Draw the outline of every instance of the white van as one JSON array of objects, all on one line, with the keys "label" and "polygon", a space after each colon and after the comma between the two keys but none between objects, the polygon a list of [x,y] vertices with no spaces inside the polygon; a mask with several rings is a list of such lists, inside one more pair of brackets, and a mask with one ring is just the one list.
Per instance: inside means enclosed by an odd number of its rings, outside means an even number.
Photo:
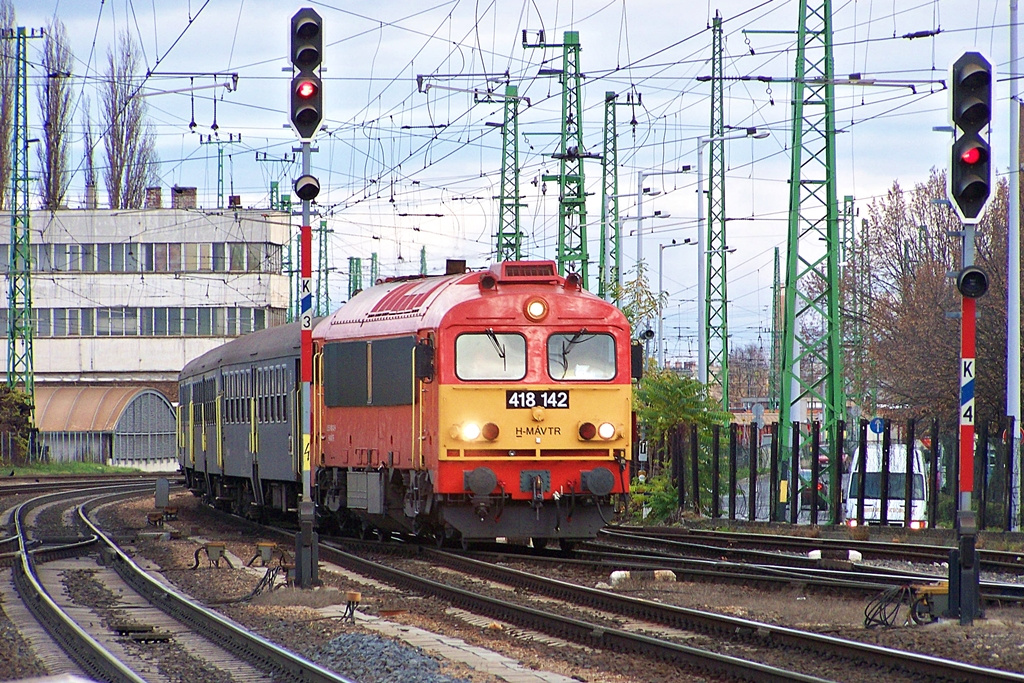
[{"label": "white van", "polygon": [[[890,444],[887,523],[891,526],[905,526],[906,444]],[[872,441],[867,444],[864,504],[864,523],[870,525],[880,525],[882,445],[880,441]],[[927,479],[925,475],[925,461],[923,448],[915,446],[912,461],[912,502],[910,527],[914,529],[926,528]],[[845,517],[848,526],[857,526],[857,500],[860,477],[859,466],[860,454],[859,449],[853,452],[850,474],[846,490]]]}]

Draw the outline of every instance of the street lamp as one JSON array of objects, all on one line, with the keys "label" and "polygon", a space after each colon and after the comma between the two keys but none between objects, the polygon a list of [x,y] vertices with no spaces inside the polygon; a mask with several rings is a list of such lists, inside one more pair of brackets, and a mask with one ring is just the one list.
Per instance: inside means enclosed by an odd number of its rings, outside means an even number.
[{"label": "street lamp", "polygon": [[658,281],[658,338],[657,336],[658,350],[657,359],[659,368],[664,368],[663,321],[663,253],[666,248],[688,245],[692,243],[690,238],[685,238],[683,242],[679,243],[674,240],[669,244],[659,244]]},{"label": "street lamp", "polygon": [[[642,202],[644,194],[643,179],[650,176],[671,175],[689,172],[691,168],[688,164],[678,170],[670,171],[638,171],[637,178],[638,187],[637,190],[637,212],[641,222],[638,223],[637,234],[637,263],[639,264],[643,257],[642,228]],[[661,192],[656,191],[645,193],[651,196],[655,196]]]},{"label": "street lamp", "polygon": [[[638,221],[637,233],[639,240],[641,221],[648,219],[659,219],[670,218],[671,214],[667,212],[657,211],[650,215],[644,216],[640,214],[638,206],[638,216],[620,216],[618,220],[618,229],[616,234],[618,242],[617,247],[617,253],[621,254],[621,246],[622,222],[629,220],[634,220]],[[623,270],[620,266],[618,273],[618,285],[621,291],[624,282],[623,277]],[[652,196],[661,192],[652,192]],[[639,265],[640,260],[636,261]]]},{"label": "street lamp", "polygon": [[709,256],[707,231],[704,216],[703,167],[703,151],[706,143],[746,138],[763,139],[770,135],[770,131],[758,131],[755,127],[745,129],[739,134],[717,136],[699,137],[697,143],[698,243],[698,378],[702,384],[707,384],[707,289],[706,276]]}]

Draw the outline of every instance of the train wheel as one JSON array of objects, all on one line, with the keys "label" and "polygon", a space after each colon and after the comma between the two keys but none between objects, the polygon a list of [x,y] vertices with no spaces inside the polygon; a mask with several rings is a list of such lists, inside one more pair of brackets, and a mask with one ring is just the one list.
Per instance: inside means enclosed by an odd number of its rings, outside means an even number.
[{"label": "train wheel", "polygon": [[533,548],[538,549],[543,549],[547,547],[549,539],[545,537],[535,537],[531,539]]},{"label": "train wheel", "polygon": [[560,538],[559,543],[560,548],[562,551],[569,552],[575,549],[576,545],[576,541],[570,539]]}]

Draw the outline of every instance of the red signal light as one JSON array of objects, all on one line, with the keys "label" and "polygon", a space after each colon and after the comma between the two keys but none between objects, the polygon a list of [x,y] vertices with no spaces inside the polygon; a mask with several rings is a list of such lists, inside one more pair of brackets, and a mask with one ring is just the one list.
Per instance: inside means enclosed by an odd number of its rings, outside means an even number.
[{"label": "red signal light", "polygon": [[969,147],[961,153],[961,159],[965,164],[973,165],[983,160],[983,153],[980,147]]},{"label": "red signal light", "polygon": [[309,99],[313,97],[317,94],[318,90],[316,83],[310,80],[303,80],[298,85],[296,89],[296,94],[303,99]]}]

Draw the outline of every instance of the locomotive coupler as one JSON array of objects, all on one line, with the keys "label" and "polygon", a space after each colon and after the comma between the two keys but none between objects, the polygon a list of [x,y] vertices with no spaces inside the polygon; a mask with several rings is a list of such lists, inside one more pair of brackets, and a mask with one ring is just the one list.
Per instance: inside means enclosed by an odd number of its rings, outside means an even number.
[{"label": "locomotive coupler", "polygon": [[535,509],[537,519],[539,520],[540,509],[543,507],[543,482],[540,476],[534,476],[531,482],[531,501],[530,505]]},{"label": "locomotive coupler", "polygon": [[481,522],[485,520],[489,512],[489,508],[486,499],[474,497],[473,499],[474,509]]}]

